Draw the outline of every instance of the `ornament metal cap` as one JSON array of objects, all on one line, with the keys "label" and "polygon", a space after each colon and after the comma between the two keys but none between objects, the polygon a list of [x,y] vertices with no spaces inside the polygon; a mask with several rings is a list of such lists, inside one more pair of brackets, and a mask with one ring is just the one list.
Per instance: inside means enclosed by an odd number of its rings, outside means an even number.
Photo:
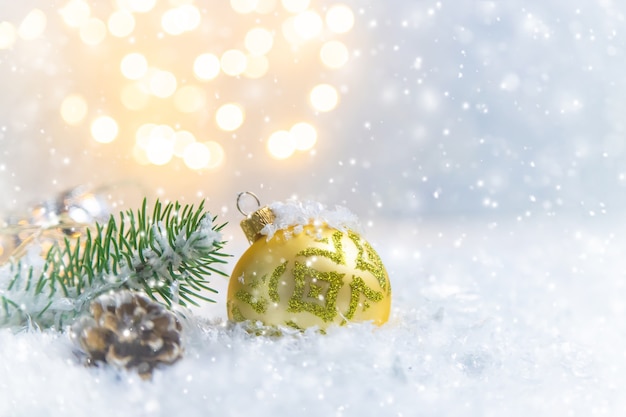
[{"label": "ornament metal cap", "polygon": [[[247,238],[249,243],[253,243],[263,236],[260,232],[266,225],[274,223],[276,216],[268,206],[260,207],[260,202],[257,196],[250,192],[240,192],[237,198],[237,207],[240,213],[247,217],[240,222],[240,226]],[[254,198],[260,208],[251,213],[248,213],[241,209],[240,203],[241,199],[244,195],[248,195]]]}]

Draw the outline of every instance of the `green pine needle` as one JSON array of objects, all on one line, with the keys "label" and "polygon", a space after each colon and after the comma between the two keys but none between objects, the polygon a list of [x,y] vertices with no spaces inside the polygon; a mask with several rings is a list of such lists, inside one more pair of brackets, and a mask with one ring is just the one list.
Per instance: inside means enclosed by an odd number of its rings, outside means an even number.
[{"label": "green pine needle", "polygon": [[175,303],[184,306],[197,305],[201,302],[214,302],[207,294],[217,292],[207,279],[214,273],[226,276],[215,264],[225,264],[228,255],[222,252],[223,243],[220,232],[226,224],[214,225],[215,219],[204,211],[204,201],[196,208],[192,205],[181,206],[178,202],[163,204],[157,200],[150,214],[145,198],[140,210],[119,213],[119,218],[111,217],[106,225],[96,224],[93,232],[88,229],[82,238],[57,242],[49,250],[42,265],[28,265],[18,260],[0,269],[0,325],[32,324],[42,327],[58,327],[71,320],[87,308],[91,300],[101,294],[112,290],[127,289],[143,291],[151,298],[170,307]]}]

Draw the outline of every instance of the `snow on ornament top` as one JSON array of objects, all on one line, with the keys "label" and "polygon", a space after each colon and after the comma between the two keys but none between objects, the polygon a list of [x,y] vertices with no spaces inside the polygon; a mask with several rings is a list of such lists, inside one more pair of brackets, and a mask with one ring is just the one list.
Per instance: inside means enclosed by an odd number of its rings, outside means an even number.
[{"label": "snow on ornament top", "polygon": [[308,201],[289,200],[285,202],[276,202],[267,206],[275,216],[273,223],[266,224],[260,232],[261,234],[266,236],[268,240],[272,238],[276,231],[281,230],[289,230],[292,228],[293,233],[298,234],[302,232],[305,225],[319,225],[326,224],[328,227],[343,231],[350,230],[360,232],[360,227],[357,216],[346,208],[341,206],[335,206],[335,209],[329,209],[319,202]]},{"label": "snow on ornament top", "polygon": [[361,228],[357,216],[343,206],[337,206],[333,209],[328,209],[321,203],[313,201],[301,201],[293,199],[285,202],[275,202],[260,208],[251,213],[244,212],[240,206],[241,199],[245,194],[253,197],[260,206],[259,200],[253,193],[245,192],[239,194],[237,201],[238,210],[247,217],[241,222],[241,226],[251,244],[263,236],[269,241],[277,231],[282,230],[285,238],[302,233],[304,226],[310,225],[317,226],[325,225],[335,230],[361,232]]}]

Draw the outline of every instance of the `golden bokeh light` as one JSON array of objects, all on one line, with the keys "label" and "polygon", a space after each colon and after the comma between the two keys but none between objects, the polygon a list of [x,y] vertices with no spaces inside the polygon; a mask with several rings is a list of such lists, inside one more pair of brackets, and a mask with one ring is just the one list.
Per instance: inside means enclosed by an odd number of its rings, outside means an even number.
[{"label": "golden bokeh light", "polygon": [[215,169],[222,165],[225,155],[223,147],[215,141],[199,142],[191,132],[184,130],[175,131],[171,126],[146,123],[138,128],[135,135],[135,145],[133,149],[133,157],[141,164],[165,165],[175,157],[181,158],[187,167],[194,170],[200,170]]},{"label": "golden bokeh light", "polygon": [[266,56],[262,55],[260,56],[248,56],[247,61],[247,65],[244,74],[246,77],[254,79],[257,78],[261,78],[266,75],[269,69],[269,61]]},{"label": "golden bokeh light", "polygon": [[239,105],[235,103],[229,103],[222,106],[216,111],[215,118],[217,124],[220,129],[227,131],[233,131],[239,128],[242,124],[244,120],[244,112],[243,108]]},{"label": "golden bokeh light", "polygon": [[139,127],[136,131],[135,136],[136,143],[140,148],[145,150],[147,148],[150,137],[153,130],[157,125],[153,123],[145,123]]},{"label": "golden bokeh light", "polygon": [[141,13],[146,13],[150,11],[155,7],[157,0],[122,0],[120,1],[123,5],[123,7],[131,11]]},{"label": "golden bokeh light", "polygon": [[69,125],[76,125],[82,122],[86,115],[87,115],[88,107],[86,100],[80,95],[70,95],[63,100],[61,104],[60,111],[62,119]]},{"label": "golden bokeh light", "polygon": [[192,143],[196,142],[196,138],[190,131],[181,131],[175,132],[174,137],[174,154],[176,157],[183,158],[186,147]]},{"label": "golden bokeh light", "polygon": [[258,13],[263,14],[267,14],[272,13],[275,9],[277,5],[278,0],[258,0],[256,5],[255,12]]},{"label": "golden bokeh light", "polygon": [[174,96],[174,105],[179,112],[184,113],[191,113],[202,110],[206,105],[206,94],[200,87],[193,85],[186,85],[177,90]]},{"label": "golden bokeh light", "polygon": [[[84,78],[91,80],[81,90],[67,91],[60,107],[61,118],[66,124],[89,130],[94,141],[102,143],[114,142],[126,148],[140,164],[165,165],[174,159],[178,161],[176,167],[185,166],[192,170],[209,170],[222,166],[227,155],[220,141],[229,136],[238,137],[247,124],[271,126],[272,132],[264,143],[267,152],[273,159],[285,159],[313,149],[318,141],[318,125],[303,121],[308,113],[330,112],[338,106],[340,98],[338,89],[326,81],[332,78],[318,75],[345,67],[350,59],[349,47],[337,36],[351,30],[355,23],[355,14],[350,7],[332,0],[323,4],[309,0],[231,0],[213,8],[196,0],[112,0],[103,4],[88,0],[62,0],[57,16],[34,9],[20,22],[0,22],[0,50],[13,48],[23,40],[38,39],[56,18],[66,32],[75,34],[67,42],[78,51],[69,55],[79,67],[88,54],[90,72],[76,78],[84,83]],[[124,132],[134,132],[136,137],[128,143]],[[104,103],[107,115],[102,115]]]},{"label": "golden bokeh light", "polygon": [[211,80],[215,78],[219,75],[220,71],[220,61],[218,57],[210,53],[205,53],[200,55],[195,59],[193,67],[194,74],[198,79],[206,81]]},{"label": "golden bokeh light", "polygon": [[206,168],[209,164],[211,157],[210,150],[202,143],[194,142],[188,145],[184,150],[183,159],[184,163],[191,169],[198,170]]},{"label": "golden bokeh light", "polygon": [[151,131],[146,144],[145,149],[146,156],[150,163],[157,165],[164,165],[171,161],[174,155],[174,132],[172,128],[166,125],[159,125],[154,127]]},{"label": "golden bokeh light", "polygon": [[280,130],[271,134],[267,142],[267,149],[269,153],[273,158],[278,159],[284,159],[288,158],[293,155],[296,149],[296,143],[294,138],[288,131]]},{"label": "golden bokeh light", "polygon": [[111,34],[116,37],[123,38],[129,36],[134,31],[136,22],[133,14],[125,10],[117,10],[110,15],[107,23],[108,29]]},{"label": "golden bokeh light", "polygon": [[305,122],[301,122],[296,124],[291,128],[289,132],[295,142],[295,149],[301,151],[306,151],[312,149],[316,143],[317,139],[317,131],[314,126]]},{"label": "golden bokeh light", "polygon": [[177,86],[177,80],[174,74],[168,71],[160,70],[155,70],[149,75],[149,88],[151,93],[155,96],[161,98],[166,98],[172,96],[176,90]]},{"label": "golden bokeh light", "polygon": [[173,154],[173,141],[160,137],[151,137],[145,150],[146,156],[149,162],[155,165],[164,165],[168,163],[172,160]]},{"label": "golden bokeh light", "polygon": [[91,14],[91,9],[89,5],[85,1],[81,0],[70,0],[64,7],[59,10],[61,16],[65,23],[69,26],[74,28],[78,28],[84,24],[89,18]]},{"label": "golden bokeh light", "polygon": [[17,39],[17,31],[14,25],[6,21],[2,21],[0,24],[0,49],[10,49],[13,45]]},{"label": "golden bokeh light", "polygon": [[97,18],[90,18],[80,27],[79,32],[80,39],[87,45],[95,46],[103,42],[106,36],[107,30],[105,23],[101,20]]},{"label": "golden bokeh light", "polygon": [[339,99],[339,95],[336,89],[332,86],[328,84],[319,84],[312,89],[309,96],[310,102],[313,107],[316,111],[325,112],[331,111],[337,106]]},{"label": "golden bokeh light", "polygon": [[149,101],[150,97],[149,92],[143,88],[141,84],[137,83],[130,83],[125,85],[122,89],[120,93],[120,99],[124,107],[130,110],[138,111],[146,107]]},{"label": "golden bokeh light", "polygon": [[337,33],[345,33],[351,30],[354,25],[354,15],[352,10],[347,6],[342,4],[338,4],[329,8],[328,12],[326,14],[326,25],[332,32]]},{"label": "golden bokeh light", "polygon": [[309,6],[311,0],[281,0],[282,5],[286,11],[290,12],[295,14],[304,12]]},{"label": "golden bokeh light", "polygon": [[24,40],[33,40],[39,38],[43,33],[47,25],[47,17],[43,11],[39,9],[33,9],[28,13],[22,21],[18,28],[17,32],[19,37]]},{"label": "golden bokeh light", "polygon": [[100,143],[109,143],[113,141],[117,136],[119,132],[118,124],[112,117],[108,116],[100,116],[94,120],[91,125],[91,133],[94,140]]},{"label": "golden bokeh light", "polygon": [[295,28],[294,17],[290,17],[283,22],[281,27],[283,36],[290,44],[295,45],[300,44],[303,40],[297,33]]},{"label": "golden bokeh light", "polygon": [[187,4],[167,10],[162,16],[161,25],[164,31],[170,35],[176,36],[196,29],[200,23],[201,17],[199,10],[194,6],[190,4]]},{"label": "golden bokeh light", "polygon": [[293,25],[297,35],[304,40],[308,40],[320,35],[323,28],[323,21],[319,14],[311,10],[307,10],[294,17]]},{"label": "golden bokeh light", "polygon": [[204,142],[204,144],[209,150],[211,157],[208,164],[207,163],[206,169],[215,169],[222,165],[224,161],[225,157],[225,153],[223,148],[218,142],[212,141]]},{"label": "golden bokeh light", "polygon": [[121,61],[120,65],[120,69],[123,76],[131,80],[136,80],[140,79],[145,76],[148,70],[148,62],[144,55],[140,53],[130,53],[124,56]]},{"label": "golden bokeh light", "polygon": [[344,66],[348,60],[349,56],[348,50],[345,44],[339,41],[333,40],[325,43],[322,47],[320,51],[320,58],[322,62],[326,67],[334,69],[340,68]]},{"label": "golden bokeh light", "polygon": [[247,63],[247,58],[245,54],[241,51],[236,49],[228,50],[222,54],[220,61],[221,68],[224,73],[231,76],[236,76],[240,75],[245,71]]},{"label": "golden bokeh light", "polygon": [[146,153],[146,149],[136,144],[133,148],[132,151],[132,156],[135,161],[141,165],[149,165],[150,163]]},{"label": "golden bokeh light", "polygon": [[243,14],[247,14],[255,11],[258,5],[259,0],[230,0],[230,5],[233,10],[238,13]]},{"label": "golden bokeh light", "polygon": [[259,26],[248,31],[245,37],[244,43],[246,48],[252,56],[259,56],[267,54],[271,49],[273,45],[273,37],[272,33],[268,30]]}]

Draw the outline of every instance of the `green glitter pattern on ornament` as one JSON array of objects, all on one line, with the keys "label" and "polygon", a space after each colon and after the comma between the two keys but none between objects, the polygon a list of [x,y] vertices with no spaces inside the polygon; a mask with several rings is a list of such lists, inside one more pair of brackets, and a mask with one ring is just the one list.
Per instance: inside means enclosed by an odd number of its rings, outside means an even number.
[{"label": "green glitter pattern on ornament", "polygon": [[265,298],[259,295],[259,288],[262,288],[267,279],[267,273],[260,278],[255,275],[257,274],[252,274],[253,278],[248,281],[245,286],[245,289],[240,289],[235,293],[235,297],[239,300],[250,305],[255,312],[259,314],[262,314],[266,312],[269,301]]},{"label": "green glitter pattern on ornament", "polygon": [[[343,274],[335,272],[322,272],[306,266],[296,261],[293,271],[295,285],[294,292],[288,304],[288,311],[293,312],[308,312],[318,317],[327,322],[333,321],[337,314],[336,303],[338,293],[343,285]],[[314,298],[310,298],[312,284],[319,287],[319,297]],[[321,282],[327,283],[326,289],[321,287]],[[323,294],[324,289],[327,291]]]},{"label": "green glitter pattern on ornament", "polygon": [[333,251],[317,248],[308,248],[301,251],[296,254],[296,256],[316,256],[325,257],[330,259],[337,264],[341,265],[345,264],[345,258],[343,250],[341,241],[343,234],[341,231],[336,231],[338,232],[333,233],[332,238],[333,244],[335,251]]},{"label": "green glitter pattern on ornament", "polygon": [[272,274],[268,285],[268,289],[269,297],[271,301],[276,303],[280,302],[280,298],[278,290],[278,285],[280,277],[284,274],[288,264],[288,261],[286,261],[277,267],[276,267]]},{"label": "green glitter pattern on ornament", "polygon": [[292,328],[302,331],[306,330],[302,327],[298,325],[293,321],[291,320],[289,320],[285,322],[285,325]]},{"label": "green glitter pattern on ornament", "polygon": [[234,320],[239,322],[247,320],[242,313],[240,309],[236,305],[232,305],[231,312],[232,316]]},{"label": "green glitter pattern on ornament", "polygon": [[237,299],[250,305],[256,313],[261,314],[265,313],[267,308],[268,302],[265,298],[258,298],[247,292],[243,290],[240,290],[236,292],[235,296]]},{"label": "green glitter pattern on ornament", "polygon": [[[356,269],[368,271],[374,275],[383,290],[387,289],[387,293],[389,294],[391,290],[390,286],[388,283],[382,261],[376,251],[368,243],[364,241],[362,246],[361,243],[361,239],[359,235],[350,231],[348,234],[349,238],[353,241],[358,251],[356,262]],[[367,252],[367,257],[370,262],[366,262],[364,259],[364,252]]]},{"label": "green glitter pattern on ornament", "polygon": [[365,296],[366,300],[363,306],[363,312],[370,306],[367,300],[375,302],[380,302],[383,298],[382,293],[373,290],[367,286],[362,278],[357,276],[353,276],[353,280],[350,284],[351,290],[351,297],[348,312],[344,315],[348,319],[352,319],[356,312],[361,294]]}]

